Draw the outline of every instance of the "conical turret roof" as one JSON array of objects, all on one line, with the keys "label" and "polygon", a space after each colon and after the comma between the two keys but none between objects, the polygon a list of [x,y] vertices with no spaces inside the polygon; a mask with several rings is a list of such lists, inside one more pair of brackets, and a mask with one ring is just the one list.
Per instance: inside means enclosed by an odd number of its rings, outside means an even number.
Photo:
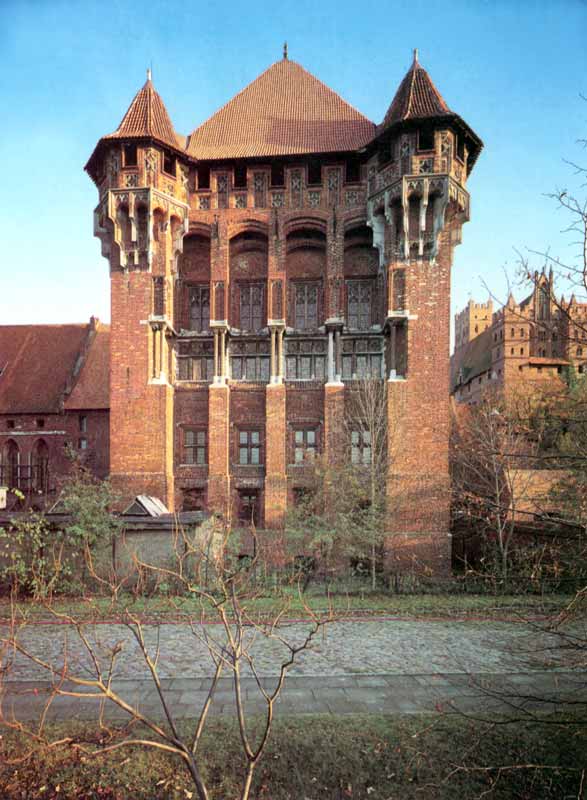
[{"label": "conical turret roof", "polygon": [[373,139],[377,127],[337,94],[298,64],[285,57],[270,67],[192,133],[188,141],[187,154],[199,159],[222,159],[349,151],[360,149]]},{"label": "conical turret roof", "polygon": [[162,99],[153,86],[150,74],[143,86],[136,95],[116,131],[103,139],[136,138],[152,138],[177,149],[183,149],[182,143],[175,132],[169,116]]},{"label": "conical turret roof", "polygon": [[401,83],[385,116],[381,127],[386,128],[396,123],[408,120],[416,120],[447,115],[452,115],[451,111],[427,72],[420,64],[418,60],[417,51],[415,51],[413,63]]}]

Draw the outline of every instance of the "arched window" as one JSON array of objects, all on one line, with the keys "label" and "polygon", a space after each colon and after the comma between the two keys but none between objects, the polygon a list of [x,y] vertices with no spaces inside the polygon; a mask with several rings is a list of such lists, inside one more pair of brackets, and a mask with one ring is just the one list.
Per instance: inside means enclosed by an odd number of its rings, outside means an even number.
[{"label": "arched window", "polygon": [[46,443],[42,438],[35,443],[31,456],[31,484],[34,489],[40,492],[47,492],[48,474],[49,451]]},{"label": "arched window", "polygon": [[1,466],[0,471],[0,483],[11,488],[18,488],[20,483],[19,466],[19,449],[17,443],[10,439],[4,446],[2,450]]}]

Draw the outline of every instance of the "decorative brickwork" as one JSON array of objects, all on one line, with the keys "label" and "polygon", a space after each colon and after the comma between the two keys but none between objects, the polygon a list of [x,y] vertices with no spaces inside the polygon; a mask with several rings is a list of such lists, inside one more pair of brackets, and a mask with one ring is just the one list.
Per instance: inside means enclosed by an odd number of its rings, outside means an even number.
[{"label": "decorative brickwork", "polygon": [[[370,377],[389,379],[389,418],[395,455],[387,477],[389,566],[421,562],[445,568],[448,563],[448,359],[450,272],[453,250],[470,207],[465,180],[483,144],[465,122],[450,110],[416,59],[379,128],[295,63],[285,59],[268,70],[186,139],[177,135],[150,81],[141,91],[115,134],[100,140],[87,166],[101,193],[94,226],[112,270],[111,473],[123,495],[150,492],[172,507],[207,507],[239,523],[278,528],[296,491],[308,485],[310,473],[304,453],[323,452],[333,464],[349,456],[341,424],[350,383]],[[130,171],[121,148],[136,143],[136,160]]]}]

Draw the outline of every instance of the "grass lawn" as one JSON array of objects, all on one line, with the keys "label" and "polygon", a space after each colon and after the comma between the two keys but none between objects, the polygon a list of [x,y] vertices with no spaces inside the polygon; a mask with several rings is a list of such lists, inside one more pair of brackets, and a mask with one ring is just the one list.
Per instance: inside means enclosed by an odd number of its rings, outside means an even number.
[{"label": "grass lawn", "polygon": [[[261,800],[363,800],[472,800],[483,796],[496,800],[538,800],[586,797],[581,786],[581,771],[587,767],[587,735],[584,724],[558,726],[554,717],[544,717],[544,725],[498,724],[481,723],[455,716],[422,717],[356,716],[338,718],[309,716],[277,719],[268,750],[259,768],[251,797]],[[38,752],[17,764],[7,763],[25,754],[27,745],[21,736],[5,730],[0,742],[0,796],[5,800],[37,798],[68,800],[187,800],[196,796],[186,771],[176,758],[157,751],[134,747],[91,759],[69,748]],[[230,800],[238,797],[243,763],[236,727],[231,722],[211,720],[201,743],[201,766],[213,800]],[[72,736],[94,748],[101,733],[85,723],[51,725],[48,732],[54,737]],[[519,765],[538,765],[538,768],[519,768]]]},{"label": "grass lawn", "polygon": [[[366,593],[347,595],[341,593],[331,596],[330,600],[335,611],[344,614],[369,616],[376,615],[407,617],[436,617],[447,618],[478,617],[490,619],[495,618],[554,614],[569,603],[571,595],[484,595],[465,594],[453,595],[431,594],[409,595],[374,594]],[[52,606],[57,612],[71,614],[79,618],[115,618],[127,608],[140,616],[162,618],[201,612],[199,601],[186,597],[169,597],[161,595],[151,597],[126,595],[120,597],[115,605],[103,597],[54,599]],[[294,592],[279,597],[270,593],[256,598],[248,603],[251,612],[270,615],[276,608],[282,607],[284,600],[288,603],[287,617],[305,616],[303,604]],[[18,606],[33,619],[51,616],[48,610],[39,605],[22,601]],[[313,609],[320,610],[327,608],[327,600],[324,594],[311,594],[305,595],[305,600]],[[0,601],[0,619],[7,619],[10,614],[10,604],[3,597]],[[216,615],[210,609],[206,609],[206,616],[215,619]]]}]

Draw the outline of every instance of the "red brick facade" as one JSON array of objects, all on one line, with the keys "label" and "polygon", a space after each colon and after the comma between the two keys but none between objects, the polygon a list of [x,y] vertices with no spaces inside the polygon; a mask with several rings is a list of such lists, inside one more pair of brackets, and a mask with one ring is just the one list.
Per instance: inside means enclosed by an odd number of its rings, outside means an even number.
[{"label": "red brick facade", "polygon": [[468,214],[467,178],[482,144],[459,116],[450,111],[416,58],[380,126],[375,126],[295,63],[284,58],[186,139],[176,134],[149,77],[115,133],[100,140],[86,167],[101,194],[94,225],[111,268],[112,308],[110,424],[112,480],[126,499],[137,493],[156,494],[172,509],[209,508],[236,520],[278,529],[297,489],[308,485],[309,475],[301,457],[306,447],[325,453],[330,461],[348,457],[350,448],[340,435],[345,399],[353,382],[369,376],[388,381],[391,464],[388,476],[390,559],[422,559],[438,566],[448,561],[449,300],[452,253]]}]

